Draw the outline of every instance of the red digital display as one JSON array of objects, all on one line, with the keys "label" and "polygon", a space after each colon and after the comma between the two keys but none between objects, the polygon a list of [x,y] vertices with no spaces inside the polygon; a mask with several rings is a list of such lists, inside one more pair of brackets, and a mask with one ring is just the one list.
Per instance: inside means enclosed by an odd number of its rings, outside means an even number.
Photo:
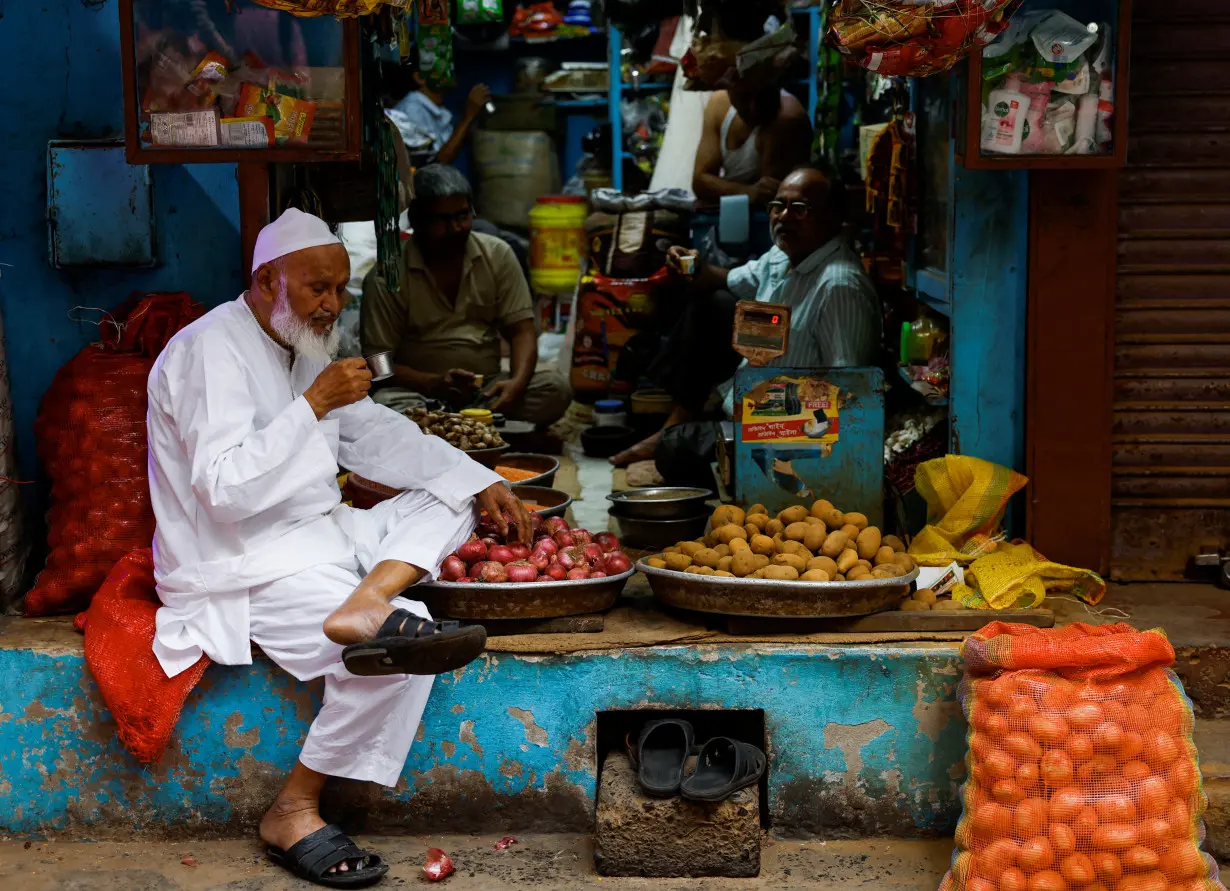
[{"label": "red digital display", "polygon": [[775,314],[771,316],[771,324],[776,325],[780,324],[781,319],[780,315]]}]

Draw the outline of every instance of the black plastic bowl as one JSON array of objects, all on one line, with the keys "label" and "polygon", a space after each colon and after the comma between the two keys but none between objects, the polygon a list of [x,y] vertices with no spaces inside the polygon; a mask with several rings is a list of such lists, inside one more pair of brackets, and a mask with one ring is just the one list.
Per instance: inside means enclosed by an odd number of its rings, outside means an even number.
[{"label": "black plastic bowl", "polygon": [[581,440],[584,453],[588,456],[598,458],[608,458],[637,442],[634,431],[630,428],[625,426],[595,426],[587,429],[581,433]]}]

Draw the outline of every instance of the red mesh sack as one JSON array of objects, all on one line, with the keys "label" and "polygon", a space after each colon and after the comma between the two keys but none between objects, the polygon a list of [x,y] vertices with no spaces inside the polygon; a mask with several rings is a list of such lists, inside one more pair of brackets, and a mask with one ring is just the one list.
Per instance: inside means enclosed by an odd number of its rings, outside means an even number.
[{"label": "red mesh sack", "polygon": [[204,310],[184,292],[135,296],[113,314],[118,335],[109,342],[90,344],[59,370],[43,399],[35,428],[39,456],[51,480],[51,505],[47,514],[49,559],[23,605],[27,617],[73,612],[83,609],[117,560],[133,548],[150,547],[155,522],[148,494],[146,422],[148,374],[159,352],[178,330],[201,315]]},{"label": "red mesh sack", "polygon": [[959,693],[969,725],[968,778],[962,789],[963,811],[956,834],[956,852],[940,891],[1224,891],[1213,859],[1201,851],[1206,806],[1192,734],[1194,720],[1191,704],[1171,669],[1175,652],[1161,631],[1138,632],[1126,624],[1041,629],[995,621],[967,639],[963,649],[966,671]]},{"label": "red mesh sack", "polygon": [[87,612],[78,617],[78,626],[84,625],[86,661],[115,720],[120,741],[143,764],[160,760],[189,693],[197,685],[210,661],[206,656],[174,678],[167,678],[152,650],[156,627],[155,616],[160,605],[155,588],[152,551],[148,548],[130,551],[117,562],[94,597]]}]

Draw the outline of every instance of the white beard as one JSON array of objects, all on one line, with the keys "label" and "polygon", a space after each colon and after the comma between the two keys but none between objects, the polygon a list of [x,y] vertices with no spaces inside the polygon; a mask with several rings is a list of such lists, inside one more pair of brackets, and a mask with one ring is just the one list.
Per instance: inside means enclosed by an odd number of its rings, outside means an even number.
[{"label": "white beard", "polygon": [[336,322],[326,334],[319,334],[312,327],[310,321],[299,316],[289,304],[286,281],[283,277],[279,281],[277,297],[269,321],[270,327],[296,355],[327,364],[335,360],[340,342],[341,332]]}]

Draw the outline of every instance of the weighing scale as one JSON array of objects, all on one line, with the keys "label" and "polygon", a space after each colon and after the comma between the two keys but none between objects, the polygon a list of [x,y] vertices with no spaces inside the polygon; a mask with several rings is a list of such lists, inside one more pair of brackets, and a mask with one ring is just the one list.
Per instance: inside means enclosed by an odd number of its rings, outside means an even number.
[{"label": "weighing scale", "polygon": [[883,525],[884,376],[879,368],[792,369],[773,365],[789,348],[791,306],[742,301],[736,303],[732,348],[747,361],[734,375],[735,452],[734,477],[736,502],[743,505],[763,503],[772,513],[791,505],[823,498],[844,510],[864,512],[873,525]]}]

